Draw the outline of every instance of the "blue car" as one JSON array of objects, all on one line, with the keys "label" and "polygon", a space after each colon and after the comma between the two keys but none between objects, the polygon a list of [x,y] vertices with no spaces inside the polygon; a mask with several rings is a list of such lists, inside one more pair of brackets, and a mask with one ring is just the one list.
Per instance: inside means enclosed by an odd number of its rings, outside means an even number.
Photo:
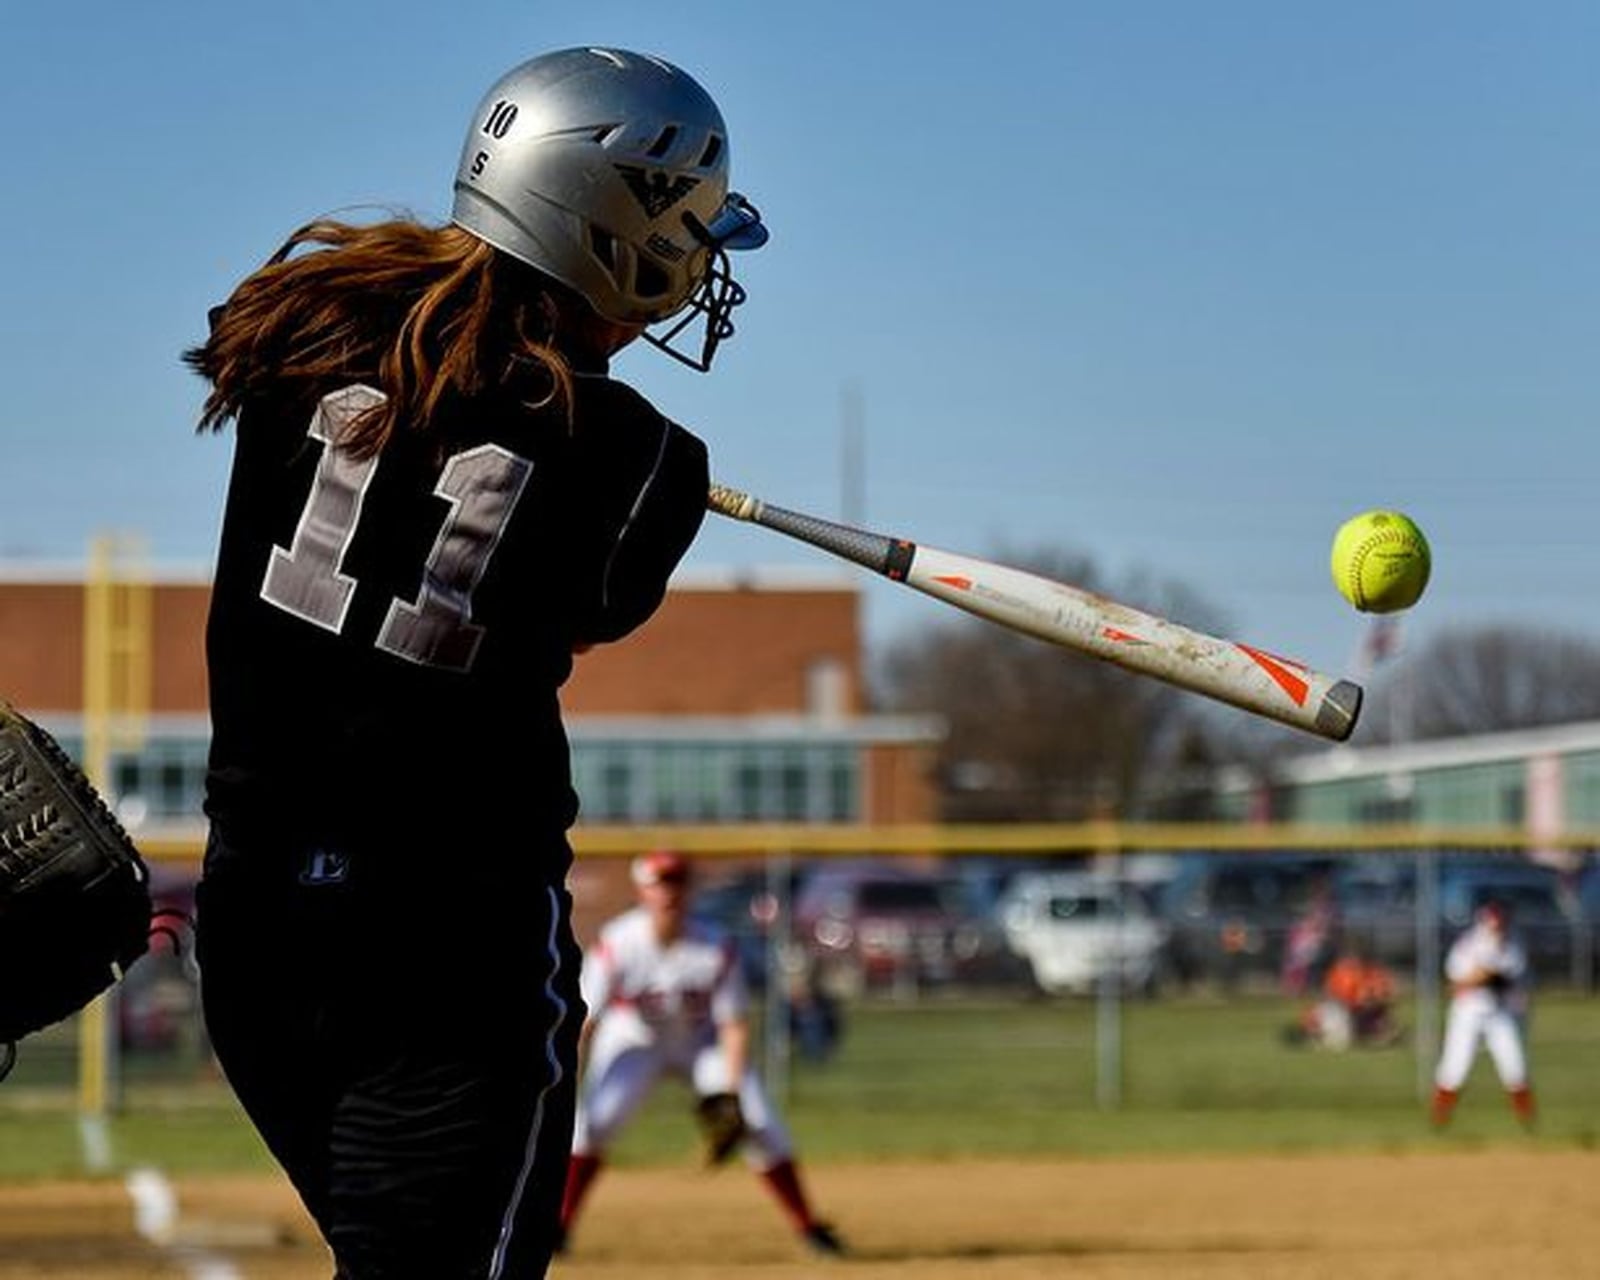
[{"label": "blue car", "polygon": [[[1432,926],[1438,955],[1469,925],[1478,907],[1493,899],[1509,907],[1512,926],[1521,937],[1535,971],[1549,978],[1585,980],[1585,966],[1592,964],[1589,932],[1593,927],[1582,910],[1576,882],[1560,872],[1519,855],[1440,855],[1437,859],[1437,908]],[[1368,943],[1379,960],[1395,966],[1415,966],[1419,936],[1418,881],[1419,859],[1411,854],[1353,859],[1341,868],[1335,882],[1345,928]]]}]

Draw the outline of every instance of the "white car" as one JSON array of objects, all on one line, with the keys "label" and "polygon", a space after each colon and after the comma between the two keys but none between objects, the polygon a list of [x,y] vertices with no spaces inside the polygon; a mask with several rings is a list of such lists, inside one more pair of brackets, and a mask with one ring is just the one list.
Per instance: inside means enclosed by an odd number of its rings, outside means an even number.
[{"label": "white car", "polygon": [[1123,989],[1149,993],[1156,985],[1166,938],[1166,926],[1152,913],[1137,887],[1084,872],[1049,872],[1020,874],[1008,888],[997,910],[1011,949],[1029,963],[1038,987],[1045,992],[1085,994],[1096,990],[1102,979],[1114,977]]}]

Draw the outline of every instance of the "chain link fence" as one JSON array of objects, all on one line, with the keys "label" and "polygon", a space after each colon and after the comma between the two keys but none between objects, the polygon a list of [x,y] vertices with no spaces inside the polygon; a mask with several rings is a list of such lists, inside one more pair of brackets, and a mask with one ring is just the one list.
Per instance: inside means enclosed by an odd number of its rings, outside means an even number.
[{"label": "chain link fence", "polygon": [[[1478,836],[1452,844],[1417,830],[1314,838],[1301,831],[1287,849],[1256,828],[1166,829],[1142,848],[1139,832],[1051,828],[931,829],[894,836],[824,829],[659,829],[579,833],[574,883],[579,939],[588,943],[602,918],[628,904],[627,859],[631,853],[671,843],[698,859],[694,913],[729,932],[762,1014],[762,1057],[770,1085],[782,1096],[797,1075],[830,1062],[865,1014],[898,1010],[1053,1008],[1085,1038],[1096,1105],[1117,1107],[1127,1079],[1185,1070],[1181,1044],[1156,1049],[1126,1031],[1150,1007],[1253,1005],[1282,1028],[1284,1043],[1320,1043],[1315,1022],[1332,968],[1351,951],[1384,968],[1405,1018],[1401,1042],[1414,1057],[1417,1088],[1424,1088],[1442,1023],[1444,951],[1490,897],[1509,906],[1539,989],[1592,998],[1600,953],[1600,873],[1591,850],[1575,845],[1557,867],[1532,858],[1519,841]],[[105,1002],[104,1037],[85,1036],[81,1017],[28,1039],[0,1096],[0,1110],[76,1104],[86,1059],[106,1066],[112,1108],[213,1097],[224,1089],[204,1033],[192,947],[161,936]],[[175,844],[155,862],[159,902],[190,911],[197,849]],[[1048,1036],[1036,1052],[1049,1056],[1061,1048]],[[1136,1053],[1156,1054],[1157,1063],[1133,1062]],[[909,1035],[929,1023],[904,1020]]]}]

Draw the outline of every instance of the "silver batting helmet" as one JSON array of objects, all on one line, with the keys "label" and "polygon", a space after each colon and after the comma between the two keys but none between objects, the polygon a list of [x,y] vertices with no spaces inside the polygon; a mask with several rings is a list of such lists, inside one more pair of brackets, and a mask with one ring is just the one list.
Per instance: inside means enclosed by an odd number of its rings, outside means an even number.
[{"label": "silver batting helmet", "polygon": [[[574,289],[604,318],[623,323],[654,324],[680,316],[664,333],[643,335],[670,355],[702,371],[708,368],[717,345],[734,331],[729,314],[746,296],[732,276],[726,251],[761,247],[768,235],[754,206],[728,189],[729,147],[722,115],[702,86],[680,69],[654,56],[608,48],[574,48],[538,56],[503,75],[483,97],[465,142],[454,184],[452,222]],[[699,317],[706,323],[698,357],[671,345]]]}]

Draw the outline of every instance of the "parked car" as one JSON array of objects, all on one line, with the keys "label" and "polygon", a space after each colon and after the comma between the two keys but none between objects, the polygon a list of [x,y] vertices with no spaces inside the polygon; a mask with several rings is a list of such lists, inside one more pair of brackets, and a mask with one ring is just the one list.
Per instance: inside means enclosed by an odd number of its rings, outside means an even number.
[{"label": "parked car", "polygon": [[978,910],[963,886],[956,879],[894,863],[822,866],[807,878],[796,900],[793,918],[796,936],[811,955],[824,985],[836,994],[853,995],[867,990],[908,984],[918,986],[993,979],[1010,956],[998,929]]},{"label": "parked car", "polygon": [[[1456,856],[1439,858],[1435,928],[1440,956],[1453,938],[1468,927],[1477,908],[1492,898],[1506,904],[1536,972],[1551,977],[1581,976],[1578,971],[1591,962],[1592,942],[1583,935],[1588,926],[1576,891],[1557,871],[1516,855]],[[1335,882],[1345,929],[1369,944],[1376,958],[1397,966],[1415,965],[1418,939],[1418,860],[1410,856],[1362,858],[1341,868]]]},{"label": "parked car", "polygon": [[1000,905],[1007,892],[1018,878],[1032,874],[1081,870],[1084,865],[1082,855],[1038,855],[976,856],[958,854],[942,859],[940,874],[963,885],[976,910],[999,919]]},{"label": "parked car", "polygon": [[1084,872],[1025,873],[1014,878],[998,908],[1011,949],[1028,963],[1034,983],[1044,992],[1082,994],[1094,991],[1105,978],[1114,978],[1121,987],[1149,994],[1156,990],[1168,928],[1154,916],[1137,887]]},{"label": "parked car", "polygon": [[[1181,982],[1216,982],[1229,987],[1250,981],[1280,980],[1292,931],[1335,897],[1330,882],[1335,859],[1294,854],[1190,855],[1158,892],[1158,912],[1168,931],[1167,958],[1169,972]],[[1317,982],[1319,964],[1330,960],[1336,940],[1330,933],[1319,957],[1306,967],[1308,985]]]}]

